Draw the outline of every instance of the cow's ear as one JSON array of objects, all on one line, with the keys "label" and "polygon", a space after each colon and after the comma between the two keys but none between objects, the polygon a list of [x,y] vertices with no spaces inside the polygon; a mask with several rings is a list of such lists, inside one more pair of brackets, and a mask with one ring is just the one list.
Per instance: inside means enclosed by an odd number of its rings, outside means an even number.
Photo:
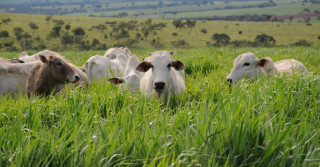
[{"label": "cow's ear", "polygon": [[136,67],[136,71],[137,70],[141,72],[147,72],[152,66],[150,62],[145,62],[145,61],[141,63]]},{"label": "cow's ear", "polygon": [[183,70],[186,68],[184,64],[184,63],[179,60],[175,60],[177,61],[172,61],[172,67],[176,70],[178,71]]},{"label": "cow's ear", "polygon": [[41,62],[46,63],[48,63],[48,59],[43,55],[39,55],[39,57],[41,61]]},{"label": "cow's ear", "polygon": [[170,51],[170,54],[173,55],[173,51]]},{"label": "cow's ear", "polygon": [[121,84],[125,82],[123,78],[119,78],[115,77],[113,78],[109,78],[108,81],[116,85],[117,85]]},{"label": "cow's ear", "polygon": [[85,69],[83,67],[79,66],[78,67],[79,69],[85,73],[86,73]]},{"label": "cow's ear", "polygon": [[268,59],[262,58],[263,59],[259,59],[257,63],[257,66],[262,67],[266,67],[268,65],[269,61]]}]

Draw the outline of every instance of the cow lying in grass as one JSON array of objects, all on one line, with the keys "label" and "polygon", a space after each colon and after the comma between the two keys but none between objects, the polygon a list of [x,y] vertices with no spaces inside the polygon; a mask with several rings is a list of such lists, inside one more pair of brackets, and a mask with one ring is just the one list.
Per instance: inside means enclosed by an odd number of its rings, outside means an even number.
[{"label": "cow lying in grass", "polygon": [[120,47],[118,48],[110,48],[105,52],[104,57],[107,57],[111,59],[112,60],[116,58],[117,56],[117,55],[121,54],[126,55],[127,59],[129,59],[132,55],[133,57],[133,55],[128,48]]},{"label": "cow lying in grass", "polygon": [[91,81],[96,80],[103,80],[103,79],[115,76],[119,76],[123,75],[127,62],[127,56],[123,54],[118,54],[116,58],[111,60],[110,58],[102,56],[98,56],[98,55],[92,57],[87,60],[83,66],[83,68],[86,73]]},{"label": "cow lying in grass", "polygon": [[[64,56],[61,56],[59,53],[51,51],[52,50],[44,50],[29,56],[26,52],[22,52],[20,55],[19,59],[20,59],[26,62],[35,62],[40,60],[40,55],[44,56],[48,59],[51,54],[54,54],[55,56],[60,58],[67,62],[67,60],[64,59]],[[69,62],[68,63],[68,65],[78,74],[80,78],[79,82],[73,83],[68,84],[68,87],[81,86],[87,86],[90,82],[86,73],[81,70],[81,68],[76,66]]]},{"label": "cow lying in grass", "polygon": [[141,92],[145,94],[148,97],[155,95],[156,98],[161,98],[163,101],[174,95],[178,96],[185,91],[186,88],[184,79],[178,71],[185,70],[185,65],[181,61],[177,60],[173,60],[172,56],[173,52],[163,51],[157,51],[152,53],[148,60],[149,61],[144,61],[137,66],[136,70],[145,73],[141,75],[140,86]]},{"label": "cow lying in grass", "polygon": [[7,63],[11,64],[18,63],[26,63],[24,61],[16,58],[10,59],[0,58],[0,63]]},{"label": "cow lying in grass", "polygon": [[12,64],[8,63],[0,63],[0,96],[10,94],[13,96],[22,92],[22,93],[26,91],[26,83],[31,70],[34,64],[34,62],[30,62],[28,63],[16,63]]},{"label": "cow lying in grass", "polygon": [[294,73],[294,72],[298,73],[299,72],[307,72],[306,68],[305,67],[302,63],[298,61],[293,59],[289,59],[283,60],[273,63],[273,60],[269,57],[259,59],[252,53],[248,52],[238,56],[234,61],[234,67],[230,74],[227,76],[226,80],[231,83],[236,82],[240,80],[244,77],[250,78],[254,78],[263,75],[270,76],[275,75],[279,73],[282,74],[286,74],[290,75]]},{"label": "cow lying in grass", "polygon": [[140,63],[140,62],[137,56],[131,56],[128,61],[125,68],[123,77],[119,77],[109,78],[108,81],[114,84],[119,85],[120,85],[120,89],[123,90],[127,89],[128,90],[132,90],[136,93],[139,89],[140,85],[140,73],[136,68]]},{"label": "cow lying in grass", "polygon": [[27,92],[28,96],[33,95],[47,96],[51,94],[51,93],[55,94],[65,87],[65,83],[74,83],[80,80],[79,75],[72,69],[68,63],[53,53],[49,55],[48,60],[44,55],[39,55],[40,61],[37,61],[33,66],[30,74],[27,81]]}]

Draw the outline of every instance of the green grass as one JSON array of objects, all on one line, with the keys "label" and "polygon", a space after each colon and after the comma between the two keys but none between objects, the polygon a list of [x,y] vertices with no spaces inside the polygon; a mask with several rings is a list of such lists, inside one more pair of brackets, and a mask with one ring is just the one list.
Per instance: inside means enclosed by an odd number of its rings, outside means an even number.
[{"label": "green grass", "polygon": [[[192,49],[174,49],[174,58],[183,61],[187,66],[186,83],[187,89],[180,97],[172,98],[168,103],[161,103],[156,100],[148,100],[142,95],[118,91],[118,87],[107,83],[93,83],[86,89],[82,90],[78,89],[67,91],[65,95],[60,97],[37,98],[28,98],[24,95],[15,99],[4,97],[0,99],[0,166],[125,166],[270,166],[318,166],[320,162],[319,141],[319,127],[320,79],[318,75],[320,59],[318,57],[320,47],[299,48],[279,48],[214,48]],[[279,76],[269,79],[263,78],[253,81],[244,81],[230,88],[225,82],[225,78],[232,69],[233,59],[238,55],[247,51],[254,52],[259,58],[270,56],[275,61],[288,58],[293,58],[303,62],[311,74],[306,76]],[[86,59],[95,54],[103,55],[104,51],[90,51],[84,52],[64,51],[60,53],[76,65],[82,65]],[[152,50],[134,49],[130,50],[140,58],[147,57]],[[20,53],[14,52],[2,52],[2,56],[10,58],[15,57]]]}]

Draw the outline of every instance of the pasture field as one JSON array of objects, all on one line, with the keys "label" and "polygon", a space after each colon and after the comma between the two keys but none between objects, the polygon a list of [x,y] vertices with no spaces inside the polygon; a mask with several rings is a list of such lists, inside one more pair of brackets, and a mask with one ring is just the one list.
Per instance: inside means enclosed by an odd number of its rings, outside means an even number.
[{"label": "pasture field", "polygon": [[[226,21],[197,21],[196,26],[192,28],[187,28],[177,29],[172,24],[172,20],[152,20],[152,24],[165,23],[166,27],[160,30],[155,31],[151,31],[146,38],[143,34],[141,26],[145,24],[146,19],[112,18],[83,17],[77,16],[53,16],[51,20],[46,22],[46,15],[14,14],[1,13],[0,20],[10,18],[12,21],[7,24],[2,23],[0,26],[0,31],[8,31],[10,37],[6,38],[0,38],[0,44],[14,42],[13,46],[22,51],[21,44],[26,44],[22,41],[17,41],[14,31],[14,27],[21,27],[23,30],[22,34],[27,33],[33,37],[27,40],[31,40],[32,47],[37,47],[43,45],[52,50],[73,50],[79,47],[75,41],[72,45],[62,45],[61,40],[61,36],[66,33],[73,35],[72,30],[78,27],[82,27],[85,32],[83,40],[90,43],[96,38],[101,44],[105,44],[108,48],[116,45],[125,46],[127,41],[134,40],[131,47],[138,48],[153,49],[152,41],[158,41],[163,48],[173,48],[172,43],[183,40],[185,41],[185,45],[179,47],[196,48],[205,48],[208,43],[216,43],[211,38],[214,33],[224,33],[231,37],[230,41],[243,40],[254,41],[257,35],[266,34],[273,37],[276,41],[275,45],[290,45],[300,40],[304,40],[318,46],[320,42],[319,38],[320,34],[320,23],[312,23],[311,27],[303,23],[294,22],[290,23],[286,22],[248,22]],[[113,28],[104,22],[115,22],[119,24],[122,22],[137,21],[137,26],[134,30],[128,31],[128,37],[118,40],[110,36],[110,32],[115,36]],[[48,38],[48,35],[56,25],[52,20],[59,20],[64,21],[64,25],[61,26],[60,37],[54,38]],[[29,26],[30,22],[35,23],[40,29],[32,30]],[[91,27],[99,25],[105,25],[106,29],[103,31]],[[65,25],[71,25],[70,30],[65,29]],[[206,29],[206,34],[200,31]],[[6,46],[1,49],[6,51]],[[137,38],[138,33],[142,36]]]},{"label": "pasture field", "polygon": [[[149,100],[139,93],[123,92],[119,91],[118,87],[106,82],[100,83],[94,82],[86,89],[67,90],[64,95],[45,98],[20,96],[16,98],[4,97],[0,98],[0,166],[182,166],[320,166],[320,149],[319,137],[320,121],[319,116],[320,104],[319,47],[231,48],[174,49],[174,59],[178,59],[184,62],[186,66],[186,84],[187,90],[179,97],[172,98],[165,104],[153,99]],[[303,62],[311,74],[304,76],[298,75],[256,79],[255,81],[244,81],[231,87],[225,82],[225,78],[231,70],[233,65],[233,58],[249,50],[256,54],[258,58],[269,56],[275,61],[282,59],[293,58]],[[91,56],[97,54],[103,55],[104,51],[64,51],[59,53],[77,65],[81,65]],[[142,59],[155,49],[130,49],[135,54]],[[2,52],[2,57],[10,58],[18,56],[19,52]]]}]

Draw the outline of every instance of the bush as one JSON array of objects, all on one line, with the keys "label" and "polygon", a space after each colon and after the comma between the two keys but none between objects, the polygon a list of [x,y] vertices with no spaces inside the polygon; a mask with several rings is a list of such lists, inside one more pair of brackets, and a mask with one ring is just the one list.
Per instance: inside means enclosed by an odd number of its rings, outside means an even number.
[{"label": "bush", "polygon": [[1,31],[0,34],[0,38],[8,38],[9,36],[9,35],[8,31]]},{"label": "bush", "polygon": [[276,41],[272,36],[269,36],[265,34],[260,34],[262,35],[257,35],[255,39],[255,42],[258,42],[256,43],[262,46],[270,46],[275,45]]},{"label": "bush", "polygon": [[82,27],[78,27],[72,30],[72,31],[75,36],[84,36],[86,33]]},{"label": "bush", "polygon": [[157,37],[157,38],[152,40],[151,43],[151,44],[154,48],[159,49],[164,47],[164,45],[160,43],[159,37]]},{"label": "bush", "polygon": [[65,29],[68,30],[72,27],[68,24],[69,25],[65,25]]},{"label": "bush", "polygon": [[313,44],[309,42],[308,42],[305,40],[300,40],[296,42],[292,45],[297,46],[310,46]]},{"label": "bush", "polygon": [[51,32],[49,34],[49,38],[56,38],[60,36],[60,34],[61,26],[56,26],[54,27],[53,27]]},{"label": "bush", "polygon": [[39,25],[38,27],[35,23],[31,22],[30,21],[29,26],[30,28],[34,30],[35,30],[39,29]]},{"label": "bush", "polygon": [[74,41],[73,36],[69,35],[69,33],[64,33],[62,37],[61,38],[61,44],[64,45],[72,45]]},{"label": "bush", "polygon": [[178,34],[174,32],[173,34],[172,32],[172,36],[177,36]]},{"label": "bush", "polygon": [[175,41],[171,42],[172,46],[177,47],[184,47],[189,46],[189,43],[187,41],[183,40],[177,40],[179,41]]},{"label": "bush", "polygon": [[201,29],[201,33],[206,34],[207,32],[207,30],[205,29]]},{"label": "bush", "polygon": [[215,45],[218,46],[222,45],[224,46],[229,44],[231,38],[226,34],[225,33],[221,33],[221,34],[216,33],[212,35],[211,39],[216,41]]},{"label": "bush", "polygon": [[14,27],[14,33],[18,41],[21,40],[22,36],[21,34],[24,30],[20,27]]}]

